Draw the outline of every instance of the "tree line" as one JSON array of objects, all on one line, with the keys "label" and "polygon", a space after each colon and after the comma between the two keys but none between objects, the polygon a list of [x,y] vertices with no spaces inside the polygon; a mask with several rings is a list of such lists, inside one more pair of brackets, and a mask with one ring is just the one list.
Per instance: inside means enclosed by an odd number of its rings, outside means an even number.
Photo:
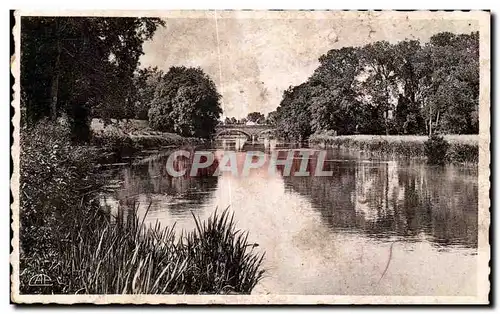
[{"label": "tree line", "polygon": [[[68,118],[74,139],[81,141],[88,141],[90,134],[89,125],[91,117],[99,117],[107,121],[114,119],[148,119],[153,129],[181,134],[185,136],[208,137],[212,135],[222,113],[219,94],[213,81],[200,68],[172,67],[166,73],[156,68],[139,69],[139,58],[143,53],[142,44],[153,36],[157,28],[164,25],[164,21],[155,18],[53,17],[23,17],[21,21],[21,94],[22,124],[29,126],[46,117],[54,120],[63,115]],[[458,35],[446,32],[433,35],[428,43],[423,44],[416,40],[406,40],[393,44],[381,41],[358,47],[346,47],[331,50],[319,58],[320,65],[306,82],[287,89],[277,110],[269,113],[267,117],[258,112],[252,112],[244,119],[226,118],[223,123],[230,124],[251,122],[274,125],[282,137],[300,141],[315,133],[330,132],[334,134],[415,134],[448,133],[478,133],[479,79],[479,32]]]},{"label": "tree line", "polygon": [[55,121],[62,116],[66,117],[71,129],[73,140],[81,142],[89,141],[90,135],[90,121],[92,117],[102,118],[106,123],[111,123],[111,119],[149,119],[149,126],[156,130],[177,133],[184,136],[205,137],[211,136],[222,112],[220,104],[220,96],[213,81],[199,68],[173,67],[166,73],[156,68],[139,69],[139,59],[143,52],[142,43],[152,38],[157,28],[165,25],[164,21],[158,18],[56,17],[21,17],[21,105],[23,126],[32,127],[41,119],[48,118]]},{"label": "tree line", "polygon": [[157,28],[165,24],[159,18],[112,17],[21,17],[21,98],[22,122],[24,126],[31,126],[41,119],[49,117],[54,120],[63,115],[68,118],[73,137],[76,141],[87,141],[90,134],[89,127],[90,117],[96,115],[108,118],[121,115],[127,107],[122,105],[129,102],[134,93],[134,74],[139,63],[139,58],[143,53],[142,43],[153,36]]},{"label": "tree line", "polygon": [[259,112],[251,112],[246,117],[239,119],[238,119],[234,117],[226,117],[224,121],[225,126],[226,125],[237,124],[245,124],[248,122],[252,122],[256,124],[267,124],[268,122],[264,114],[263,114]]},{"label": "tree line", "polygon": [[307,81],[297,86],[292,86],[284,91],[283,98],[276,111],[269,113],[268,120],[276,125],[276,129],[284,138],[296,140],[306,140],[311,134],[327,132],[338,135],[359,134],[431,134],[435,133],[464,134],[478,133],[479,81],[479,33],[463,34],[455,34],[444,32],[432,36],[429,42],[424,44],[417,40],[407,40],[392,44],[386,41],[379,41],[360,47],[346,47],[331,50],[319,58],[319,66]]}]

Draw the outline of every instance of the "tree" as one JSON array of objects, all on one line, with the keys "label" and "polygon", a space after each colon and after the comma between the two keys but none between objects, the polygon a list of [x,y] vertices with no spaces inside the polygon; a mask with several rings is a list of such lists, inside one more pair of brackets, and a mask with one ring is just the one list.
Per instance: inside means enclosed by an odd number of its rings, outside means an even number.
[{"label": "tree", "polygon": [[380,115],[375,118],[383,121],[383,126],[385,130],[385,134],[389,134],[390,123],[389,120],[389,112],[394,109],[394,105],[391,100],[396,98],[397,88],[396,80],[395,47],[386,41],[379,41],[367,45],[362,48],[361,52],[365,78],[361,83],[364,96],[373,107],[376,107],[374,111]]},{"label": "tree", "polygon": [[418,70],[419,63],[423,60],[421,54],[422,48],[419,41],[415,40],[406,40],[396,44],[394,49],[395,57],[395,82],[396,86],[399,91],[395,113],[395,124],[396,132],[400,134],[417,134],[425,132],[425,122],[421,112],[423,98],[422,97],[425,87],[422,83],[421,74]]},{"label": "tree", "polygon": [[247,120],[255,123],[259,123],[260,124],[264,122],[265,118],[265,117],[262,113],[258,112],[252,112],[247,115]]},{"label": "tree", "polygon": [[131,96],[131,102],[133,105],[133,113],[131,117],[138,119],[144,120],[148,120],[148,112],[151,105],[153,101],[155,95],[155,91],[161,80],[164,74],[164,72],[156,67],[149,67],[147,68],[138,70],[134,76],[134,92]]},{"label": "tree", "polygon": [[25,96],[26,114],[26,122],[30,125],[44,117],[50,117],[54,120],[62,113],[67,114],[71,123],[74,140],[87,140],[89,135],[89,116],[91,112],[108,119],[112,114],[126,115],[133,84],[132,79],[140,57],[143,53],[142,43],[152,37],[158,26],[165,24],[158,18],[112,17],[21,17],[21,85]]},{"label": "tree", "polygon": [[222,111],[219,100],[221,96],[217,92],[214,82],[199,68],[187,68],[182,66],[180,67],[171,67],[167,73],[163,76],[156,90],[155,96],[148,114],[149,116],[149,123],[152,128],[157,130],[177,133],[183,136],[192,136],[206,138],[210,137],[213,133],[217,124]]},{"label": "tree", "polygon": [[313,132],[319,132],[329,130],[333,130],[340,134],[350,134],[354,133],[359,122],[359,102],[357,99],[357,92],[355,89],[356,79],[360,69],[360,64],[359,49],[350,47],[348,48],[334,49],[319,58],[320,65],[309,80],[311,84],[311,127]]},{"label": "tree", "polygon": [[394,44],[384,41],[374,42],[360,48],[348,47],[333,49],[319,58],[320,65],[306,82],[298,86],[289,88],[285,93],[275,115],[276,127],[283,137],[290,139],[304,139],[313,132],[317,133],[331,130],[338,134],[364,133],[369,134],[423,134],[427,131],[429,135],[437,130],[443,133],[478,133],[479,81],[479,36],[476,32],[469,35],[465,34],[440,33],[431,37],[430,42],[422,46],[418,40],[405,40]]},{"label": "tree", "polygon": [[277,120],[277,111],[271,111],[273,112],[269,112],[265,122],[266,122],[266,124],[273,126],[276,124]]},{"label": "tree", "polygon": [[279,135],[288,140],[295,140],[302,141],[308,138],[312,133],[311,125],[310,124],[311,116],[309,102],[311,91],[311,87],[308,82],[303,84],[290,88],[284,92],[283,98],[277,110],[277,120],[276,127]]},{"label": "tree", "polygon": [[428,131],[430,135],[436,130],[446,133],[478,133],[479,83],[479,32],[457,35],[445,32],[434,35],[424,49],[424,56],[421,66],[427,91],[423,108],[428,121]]}]

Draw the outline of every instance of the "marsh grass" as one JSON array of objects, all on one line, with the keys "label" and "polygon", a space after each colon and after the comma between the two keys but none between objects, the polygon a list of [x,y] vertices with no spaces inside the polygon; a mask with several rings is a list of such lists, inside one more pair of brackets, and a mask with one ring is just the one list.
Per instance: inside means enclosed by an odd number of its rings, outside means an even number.
[{"label": "marsh grass", "polygon": [[[384,155],[412,158],[426,158],[425,144],[428,139],[428,136],[410,135],[390,135],[386,136],[374,135],[357,135],[335,136],[328,134],[315,134],[310,137],[310,143],[314,144],[339,148],[354,149]],[[443,138],[450,144],[446,155],[444,158],[446,162],[454,163],[477,164],[479,151],[478,146],[478,135],[444,135]]]}]

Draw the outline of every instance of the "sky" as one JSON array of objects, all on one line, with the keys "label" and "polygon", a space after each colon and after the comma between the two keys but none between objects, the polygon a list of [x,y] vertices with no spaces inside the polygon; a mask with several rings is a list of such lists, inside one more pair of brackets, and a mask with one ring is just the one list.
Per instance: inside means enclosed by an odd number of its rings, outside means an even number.
[{"label": "sky", "polygon": [[357,16],[340,14],[336,12],[270,12],[263,14],[241,11],[199,11],[195,14],[183,15],[176,14],[165,18],[166,26],[158,29],[152,39],[144,43],[144,54],[140,59],[141,67],[156,66],[165,71],[172,66],[181,66],[200,67],[210,76],[217,86],[218,91],[222,96],[223,117],[244,118],[249,112],[258,111],[266,114],[276,109],[282,99],[283,91],[289,87],[303,83],[319,65],[318,58],[331,49],[336,49],[347,46],[362,46],[368,43],[383,40],[393,43],[407,39],[418,39],[422,42],[427,42],[432,35],[439,32],[448,31],[455,33],[470,33],[479,29],[477,21],[459,18],[447,19],[421,19],[407,18],[403,15],[376,17],[361,13]]}]

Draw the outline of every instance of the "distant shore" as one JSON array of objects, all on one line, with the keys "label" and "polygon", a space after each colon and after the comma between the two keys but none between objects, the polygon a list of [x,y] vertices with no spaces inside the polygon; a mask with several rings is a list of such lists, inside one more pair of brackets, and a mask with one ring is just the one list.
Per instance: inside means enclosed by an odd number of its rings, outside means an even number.
[{"label": "distant shore", "polygon": [[192,137],[184,137],[174,133],[162,132],[154,131],[149,128],[147,120],[138,120],[134,119],[126,120],[112,120],[110,124],[106,124],[100,119],[93,119],[91,123],[91,128],[93,135],[91,144],[97,147],[101,150],[102,162],[115,162],[122,157],[131,155],[141,150],[152,149],[157,149],[175,146],[180,147],[186,145],[198,145],[204,143],[203,139]]},{"label": "distant shore", "polygon": [[[424,144],[427,140],[429,136],[421,135],[354,135],[336,136],[325,134],[314,134],[309,138],[309,142],[314,145],[360,150],[377,154],[401,157],[416,158],[426,158],[424,150]],[[460,164],[478,164],[478,135],[443,135],[443,137],[450,145],[446,157],[446,162]]]}]

